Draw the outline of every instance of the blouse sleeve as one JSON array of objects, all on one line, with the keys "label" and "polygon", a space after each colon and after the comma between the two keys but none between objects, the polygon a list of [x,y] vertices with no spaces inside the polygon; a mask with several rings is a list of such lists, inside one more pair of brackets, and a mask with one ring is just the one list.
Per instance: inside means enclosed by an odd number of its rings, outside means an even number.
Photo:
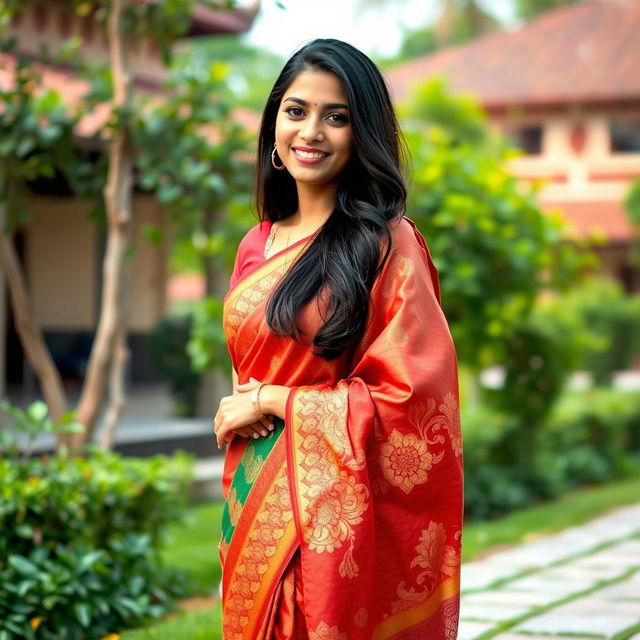
[{"label": "blouse sleeve", "polygon": [[250,229],[240,242],[236,255],[234,266],[230,279],[229,289],[233,288],[249,270],[258,265],[264,260],[263,254],[265,238],[265,230],[262,226],[261,222]]}]

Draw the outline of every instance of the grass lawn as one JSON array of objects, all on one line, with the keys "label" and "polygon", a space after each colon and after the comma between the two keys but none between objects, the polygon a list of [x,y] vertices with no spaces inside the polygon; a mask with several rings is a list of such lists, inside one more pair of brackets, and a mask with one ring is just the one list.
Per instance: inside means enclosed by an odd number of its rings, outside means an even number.
[{"label": "grass lawn", "polygon": [[163,557],[167,565],[178,568],[186,572],[190,580],[190,593],[194,595],[211,595],[216,592],[221,576],[217,545],[220,537],[222,510],[223,502],[199,504],[188,509],[186,518],[183,522],[177,523],[170,528],[166,547],[163,553]]},{"label": "grass lawn", "polygon": [[[640,477],[569,493],[555,501],[514,513],[494,521],[465,524],[463,536],[463,561],[472,560],[498,547],[523,543],[587,521],[612,508],[635,503],[640,495]],[[173,526],[170,546],[164,553],[167,564],[185,570],[192,579],[194,593],[210,595],[215,593],[221,575],[216,552],[221,513],[221,504],[206,504],[191,508],[186,523]],[[211,599],[204,607],[182,612],[170,620],[161,622],[146,629],[123,632],[120,640],[220,640],[220,608],[218,599]]]}]

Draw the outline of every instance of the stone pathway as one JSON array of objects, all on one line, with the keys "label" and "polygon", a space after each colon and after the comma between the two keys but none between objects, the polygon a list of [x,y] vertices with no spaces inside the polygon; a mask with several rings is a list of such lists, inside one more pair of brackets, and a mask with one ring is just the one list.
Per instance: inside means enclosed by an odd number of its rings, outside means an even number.
[{"label": "stone pathway", "polygon": [[595,638],[618,640],[640,640],[640,504],[618,510],[583,525],[571,528],[551,537],[494,554],[484,560],[464,564],[462,568],[462,591],[461,618],[458,640],[540,640],[561,639],[586,640]]}]

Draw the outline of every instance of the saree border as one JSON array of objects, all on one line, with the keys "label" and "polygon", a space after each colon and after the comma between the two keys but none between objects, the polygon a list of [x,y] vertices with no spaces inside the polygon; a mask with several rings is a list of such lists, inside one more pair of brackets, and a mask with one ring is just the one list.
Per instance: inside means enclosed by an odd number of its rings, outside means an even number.
[{"label": "saree border", "polygon": [[[307,242],[316,235],[312,234],[293,243],[289,246],[279,251],[263,261],[236,282],[234,286],[229,289],[223,298],[223,304],[244,284],[247,288],[254,285],[256,281],[265,275],[259,277],[259,272],[263,269],[268,267],[278,260],[286,263],[286,257],[293,249],[302,249],[301,245]],[[300,253],[301,251],[296,252]]]},{"label": "saree border", "polygon": [[288,565],[298,546],[298,540],[291,507],[285,460],[285,442],[281,436],[264,463],[260,474],[248,496],[229,548],[223,571],[224,616],[224,640],[240,639],[252,636],[262,619],[264,611],[269,603],[280,577]]},{"label": "saree border", "polygon": [[409,630],[414,626],[422,624],[437,612],[446,601],[459,595],[459,575],[445,579],[428,598],[415,606],[390,616],[377,625],[373,633],[372,640],[388,640],[400,632]]}]

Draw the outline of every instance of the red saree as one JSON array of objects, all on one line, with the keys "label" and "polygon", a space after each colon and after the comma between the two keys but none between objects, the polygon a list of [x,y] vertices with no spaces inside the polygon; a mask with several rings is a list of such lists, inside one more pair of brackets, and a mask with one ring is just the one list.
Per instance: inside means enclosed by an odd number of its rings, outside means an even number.
[{"label": "red saree", "polygon": [[[454,640],[457,636],[462,508],[462,459],[455,351],[440,307],[437,274],[425,244],[412,222],[405,218],[392,225],[392,250],[372,289],[367,328],[358,346],[329,363],[314,355],[309,344],[271,334],[264,319],[267,300],[275,285],[308,243],[305,239],[266,260],[261,257],[270,226],[268,221],[253,228],[242,241],[224,308],[224,326],[232,361],[241,383],[253,378],[291,387],[284,421],[279,420],[272,435],[252,442],[236,436],[227,449],[223,482],[225,504],[220,552],[223,568],[223,636],[225,640],[384,640]],[[321,319],[315,302],[302,311],[299,322],[306,335],[313,336]]]}]

